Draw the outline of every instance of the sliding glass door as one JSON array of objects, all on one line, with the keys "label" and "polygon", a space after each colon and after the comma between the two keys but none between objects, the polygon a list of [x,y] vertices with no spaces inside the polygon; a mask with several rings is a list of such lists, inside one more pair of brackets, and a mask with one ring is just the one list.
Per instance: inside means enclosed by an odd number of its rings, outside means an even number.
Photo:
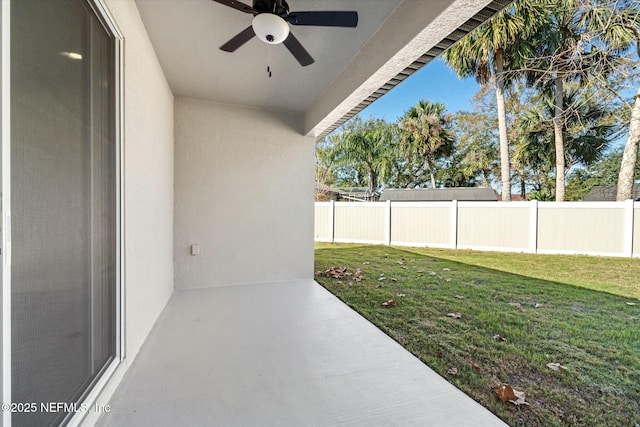
[{"label": "sliding glass door", "polygon": [[81,410],[80,403],[94,382],[117,355],[118,227],[118,156],[116,128],[116,69],[115,40],[87,2],[82,0],[12,0],[11,5],[11,68],[10,99],[11,123],[10,174],[12,245],[11,291],[11,402],[36,403],[36,411],[12,413],[12,426],[40,426],[57,425]]}]

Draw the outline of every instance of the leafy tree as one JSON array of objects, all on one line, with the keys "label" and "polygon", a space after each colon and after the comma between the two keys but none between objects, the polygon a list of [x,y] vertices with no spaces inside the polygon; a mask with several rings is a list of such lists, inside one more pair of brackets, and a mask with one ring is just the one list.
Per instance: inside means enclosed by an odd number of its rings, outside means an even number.
[{"label": "leafy tree", "polygon": [[[584,16],[584,24],[591,32],[596,34],[605,47],[621,54],[632,49],[635,43],[636,59],[634,67],[637,73],[637,59],[640,59],[640,7],[637,2],[615,2],[613,5],[605,1],[597,1]],[[633,190],[634,176],[638,176],[637,171],[638,147],[640,143],[640,87],[635,97],[631,111],[631,117],[629,127],[629,131],[622,158],[618,182],[617,201],[631,199]]]},{"label": "leafy tree", "polygon": [[[567,181],[566,195],[568,200],[582,200],[591,189],[595,186],[608,186],[617,184],[620,171],[624,147],[620,147],[606,153],[597,161],[588,166],[577,168],[569,174]],[[635,165],[635,175],[640,177],[640,162]]]},{"label": "leafy tree", "polygon": [[459,139],[456,156],[459,166],[463,175],[487,187],[491,186],[493,176],[499,171],[497,136],[495,130],[495,116],[476,108],[474,112],[461,112],[456,115],[455,119],[456,133]]},{"label": "leafy tree", "polygon": [[[339,167],[345,168],[342,172],[342,182],[346,174],[353,183],[358,184],[366,183],[371,193],[375,192],[379,189],[380,181],[388,176],[394,158],[393,147],[393,140],[394,136],[393,127],[381,119],[371,118],[366,121],[357,116],[345,124],[340,132],[330,136],[333,146],[331,155],[333,162]],[[341,177],[337,176],[340,182]]]},{"label": "leafy tree", "polygon": [[[531,57],[526,67],[529,81],[535,84],[543,91],[551,90],[555,93],[553,123],[555,160],[556,200],[561,201],[565,200],[565,155],[564,126],[567,122],[566,115],[571,113],[573,106],[565,104],[565,85],[576,82],[587,86],[595,75],[604,80],[616,68],[616,64],[620,62],[621,55],[637,32],[637,20],[623,11],[630,2],[625,1],[609,2],[598,0],[553,0],[548,2],[549,10],[545,20],[537,26],[537,34],[533,39],[537,48],[536,54]],[[622,39],[627,39],[626,45]]]},{"label": "leafy tree", "polygon": [[508,202],[511,198],[511,178],[505,102],[505,88],[510,82],[509,75],[505,74],[505,70],[513,70],[518,68],[524,58],[531,52],[532,48],[528,40],[531,31],[541,19],[544,8],[535,2],[519,0],[515,2],[513,6],[504,10],[461,40],[443,54],[444,59],[449,65],[461,77],[475,76],[476,80],[483,86],[488,85],[493,77],[495,81],[495,87],[499,136],[502,194],[503,200]]},{"label": "leafy tree", "polygon": [[[561,164],[562,170],[569,170],[577,164],[584,164],[588,165],[598,160],[615,134],[616,128],[611,122],[611,114],[591,100],[589,96],[580,96],[585,93],[575,90],[564,95],[563,104],[574,106],[570,114],[565,114],[562,122],[563,158]],[[514,156],[519,162],[532,168],[540,177],[536,190],[540,193],[550,193],[549,183],[550,179],[549,173],[554,170],[554,163],[557,167],[557,141],[554,93],[542,93],[531,99],[534,103],[531,107],[524,111],[517,121],[521,137]],[[559,195],[556,190],[556,200]],[[558,173],[557,168],[555,174],[556,178]]]},{"label": "leafy tree", "polygon": [[315,152],[315,181],[316,185],[315,192],[315,201],[321,201],[325,200],[327,196],[326,187],[332,186],[336,181],[336,169],[332,159],[332,144],[329,138],[325,138],[317,144]]},{"label": "leafy tree", "polygon": [[469,168],[469,165],[465,161],[465,157],[469,152],[456,151],[444,161],[437,173],[436,180],[443,187],[474,187],[478,185],[477,179],[478,175],[476,170]]},{"label": "leafy tree", "polygon": [[452,116],[446,113],[444,104],[425,101],[419,101],[415,106],[408,110],[400,120],[398,126],[400,130],[400,150],[405,154],[405,158],[425,165],[430,177],[432,189],[437,187],[435,177],[437,160],[451,155],[454,147],[455,136],[451,124]]}]

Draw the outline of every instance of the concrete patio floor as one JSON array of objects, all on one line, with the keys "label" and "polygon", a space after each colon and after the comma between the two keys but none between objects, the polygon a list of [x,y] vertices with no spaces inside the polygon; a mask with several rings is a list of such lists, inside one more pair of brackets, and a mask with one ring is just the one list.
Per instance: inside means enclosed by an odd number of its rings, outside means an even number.
[{"label": "concrete patio floor", "polygon": [[374,326],[313,281],[304,281],[235,286],[187,291],[176,291],[110,402],[111,410],[98,420],[97,426],[454,426],[505,426],[503,422],[446,381]]}]

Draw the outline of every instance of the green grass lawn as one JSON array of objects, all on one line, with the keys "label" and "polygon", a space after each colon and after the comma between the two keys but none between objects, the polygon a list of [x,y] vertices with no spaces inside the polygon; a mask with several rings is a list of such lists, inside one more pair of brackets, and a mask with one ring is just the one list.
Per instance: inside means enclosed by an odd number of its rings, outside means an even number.
[{"label": "green grass lawn", "polygon": [[[346,266],[352,275],[339,279],[316,274],[316,280],[451,382],[512,426],[635,426],[640,420],[640,259],[620,259],[597,257],[514,254],[371,246],[317,244],[315,255],[316,272],[323,272],[331,267]],[[502,402],[490,387],[497,383],[509,383],[517,390],[526,392],[527,406]],[[567,369],[551,370],[547,363],[558,363]],[[460,313],[460,318],[448,317],[448,313]],[[384,306],[391,299],[394,303]]]}]

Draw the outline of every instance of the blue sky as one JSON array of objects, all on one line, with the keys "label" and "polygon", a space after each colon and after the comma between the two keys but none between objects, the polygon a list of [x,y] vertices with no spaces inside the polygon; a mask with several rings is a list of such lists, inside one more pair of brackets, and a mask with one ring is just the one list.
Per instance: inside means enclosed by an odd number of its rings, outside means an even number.
[{"label": "blue sky", "polygon": [[[361,112],[360,116],[365,119],[373,116],[384,119],[389,122],[395,122],[410,108],[420,100],[424,100],[444,103],[448,112],[453,113],[457,111],[472,111],[471,100],[481,87],[473,78],[460,79],[439,57],[419,70]],[[626,134],[610,144],[610,149],[623,145],[626,140]],[[632,97],[635,93],[635,89],[629,92]]]},{"label": "blue sky", "polygon": [[452,113],[460,110],[471,111],[470,100],[480,88],[473,77],[462,80],[439,58],[433,61],[419,70],[385,95],[373,103],[360,114],[364,118],[375,116],[394,123],[406,111],[413,106],[420,100],[425,100],[445,103],[448,112]]}]

